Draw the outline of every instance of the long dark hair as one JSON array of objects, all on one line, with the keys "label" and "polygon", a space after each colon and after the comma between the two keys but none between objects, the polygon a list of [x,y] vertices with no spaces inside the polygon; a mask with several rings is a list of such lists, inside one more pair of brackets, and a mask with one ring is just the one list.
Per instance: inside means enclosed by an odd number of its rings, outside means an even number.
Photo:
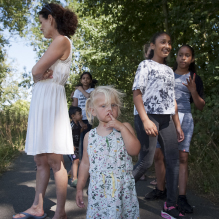
[{"label": "long dark hair", "polygon": [[78,22],[76,14],[68,9],[63,8],[62,6],[58,4],[51,3],[46,5],[45,5],[38,14],[41,15],[42,15],[43,18],[48,19],[49,13],[54,18],[56,23],[58,32],[62,35],[69,37],[74,35],[77,27]]},{"label": "long dark hair", "polygon": [[[157,38],[162,35],[164,34],[169,36],[171,38],[169,34],[165,32],[158,32],[154,34],[150,41],[150,43],[156,44],[155,43]],[[154,55],[154,51],[152,48],[148,56],[148,59],[152,59]],[[164,64],[166,64],[166,60],[167,58],[168,57],[164,58]]]},{"label": "long dark hair", "polygon": [[[194,50],[190,45],[186,44],[185,44],[180,47],[179,48],[177,52],[177,56],[179,51],[182,47],[186,47],[189,48],[192,54],[192,59],[194,59],[194,61],[190,63],[188,71],[189,70],[191,74],[192,77],[194,73],[196,73],[195,58],[195,54]],[[175,62],[175,64],[173,68],[173,72],[174,71],[176,70],[178,66],[177,62]]]},{"label": "long dark hair", "polygon": [[[94,79],[92,79],[92,76],[90,72],[83,72],[80,77],[80,81],[81,80],[83,76],[87,74],[87,76],[88,74],[91,80],[92,81],[90,86],[91,88],[95,88],[95,86],[98,82],[98,80]],[[82,86],[81,82],[76,86]]]}]

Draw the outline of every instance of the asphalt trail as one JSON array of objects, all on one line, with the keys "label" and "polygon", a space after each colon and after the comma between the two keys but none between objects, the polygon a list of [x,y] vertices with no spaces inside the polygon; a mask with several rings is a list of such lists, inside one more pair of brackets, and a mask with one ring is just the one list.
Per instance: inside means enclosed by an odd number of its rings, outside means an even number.
[{"label": "asphalt trail", "polygon": [[[21,155],[15,159],[9,170],[0,177],[0,219],[11,219],[13,214],[23,211],[31,206],[34,197],[35,187],[35,174],[36,176],[35,165],[33,160],[33,156],[28,156],[24,153],[21,153]],[[149,202],[144,200],[144,195],[154,187],[149,184],[153,177],[153,174],[148,173],[148,177],[147,181],[141,181],[136,184],[136,187],[139,200],[141,219],[156,219],[161,218],[160,213],[163,206],[163,201],[151,201]],[[194,214],[187,215],[186,218],[199,219],[219,219],[219,206],[217,206],[205,199],[195,194],[191,191],[189,191],[187,196],[190,202],[194,207]],[[66,208],[68,219],[84,219],[86,214],[86,210],[77,208],[75,200],[76,189],[69,186],[68,185]],[[44,202],[44,209],[48,216],[47,219],[52,218],[56,207],[56,199],[54,179],[51,170],[51,175]],[[68,169],[70,168],[70,162],[65,155],[65,162]],[[84,190],[85,204],[87,203],[87,199],[86,190]]]}]

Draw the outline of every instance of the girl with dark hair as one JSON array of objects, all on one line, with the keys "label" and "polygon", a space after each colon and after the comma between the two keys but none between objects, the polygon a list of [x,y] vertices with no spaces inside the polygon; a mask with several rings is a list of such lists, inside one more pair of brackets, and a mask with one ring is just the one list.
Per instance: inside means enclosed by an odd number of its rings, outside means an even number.
[{"label": "girl with dark hair", "polygon": [[[179,142],[178,146],[179,154],[179,194],[177,203],[180,211],[184,213],[193,213],[193,207],[188,203],[186,195],[186,190],[188,178],[188,159],[190,144],[192,138],[194,126],[190,105],[193,101],[197,109],[202,110],[205,104],[203,97],[203,84],[201,78],[196,74],[195,63],[195,56],[194,51],[192,47],[188,45],[184,45],[179,48],[177,53],[176,64],[174,68],[175,76],[175,89],[176,99],[178,106],[179,115],[181,124],[185,137],[184,141]],[[154,158],[155,165],[155,169],[157,180],[157,188],[156,188],[144,197],[148,200],[152,200],[163,199],[164,195],[165,187],[165,170],[164,157],[161,149],[158,143]]]},{"label": "girl with dark hair", "polygon": [[80,160],[82,159],[83,153],[83,140],[86,133],[91,130],[92,126],[92,125],[89,124],[88,120],[87,120],[85,107],[87,99],[90,97],[90,93],[94,90],[95,86],[95,85],[98,81],[96,79],[92,79],[92,75],[88,72],[83,72],[80,77],[80,83],[77,87],[76,85],[76,90],[73,92],[72,93],[73,102],[72,103],[73,106],[77,106],[81,108],[82,110],[82,119],[80,122],[80,126],[85,130],[81,133],[80,140],[80,145],[79,149],[80,153]]},{"label": "girl with dark hair", "polygon": [[50,167],[52,168],[54,175],[56,187],[57,205],[53,219],[66,219],[65,205],[67,189],[67,173],[63,163],[63,154],[73,154],[73,143],[70,125],[68,115],[68,111],[65,91],[64,86],[69,75],[72,56],[72,43],[68,37],[74,35],[77,25],[77,18],[75,14],[69,10],[64,8],[60,5],[51,3],[43,7],[39,14],[39,19],[41,26],[41,30],[45,38],[53,40],[45,53],[32,69],[33,78],[35,83],[31,102],[28,120],[28,125],[25,148],[25,152],[29,155],[33,155],[37,166],[35,198],[31,207],[25,211],[12,217],[23,219],[32,218],[37,219],[46,218],[43,207],[43,201],[50,175]]},{"label": "girl with dark hair", "polygon": [[138,67],[135,77],[132,89],[133,91],[133,98],[135,107],[134,111],[135,119],[135,127],[138,138],[141,144],[140,159],[134,167],[133,174],[137,182],[152,164],[156,147],[157,140],[160,142],[166,163],[167,198],[167,202],[164,203],[164,207],[161,216],[165,218],[180,218],[183,216],[176,207],[176,203],[178,182],[179,164],[178,141],[182,141],[184,138],[179,119],[177,109],[177,105],[175,100],[174,87],[175,83],[173,70],[169,67],[165,65],[165,60],[172,49],[170,36],[165,31],[154,35],[151,41],[150,47],[151,49],[148,59],[141,62]]}]

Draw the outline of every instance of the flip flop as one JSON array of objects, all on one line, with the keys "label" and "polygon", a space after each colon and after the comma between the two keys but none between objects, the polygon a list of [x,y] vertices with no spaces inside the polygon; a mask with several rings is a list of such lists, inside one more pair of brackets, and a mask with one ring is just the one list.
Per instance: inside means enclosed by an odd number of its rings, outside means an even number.
[{"label": "flip flop", "polygon": [[32,215],[28,213],[24,212],[20,212],[19,214],[22,214],[26,216],[19,218],[14,218],[14,217],[11,219],[42,219],[46,218],[47,214],[45,212],[43,216],[38,216]]}]

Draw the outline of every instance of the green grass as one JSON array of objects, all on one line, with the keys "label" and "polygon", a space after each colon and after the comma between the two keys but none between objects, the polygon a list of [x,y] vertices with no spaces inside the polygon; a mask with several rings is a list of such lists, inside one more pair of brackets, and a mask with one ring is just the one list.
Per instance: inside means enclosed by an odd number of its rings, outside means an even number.
[{"label": "green grass", "polygon": [[14,112],[9,109],[0,112],[0,173],[1,173],[6,170],[11,161],[19,152],[21,150],[24,148],[25,139],[27,126],[27,116],[26,114],[22,114],[18,112]]}]

